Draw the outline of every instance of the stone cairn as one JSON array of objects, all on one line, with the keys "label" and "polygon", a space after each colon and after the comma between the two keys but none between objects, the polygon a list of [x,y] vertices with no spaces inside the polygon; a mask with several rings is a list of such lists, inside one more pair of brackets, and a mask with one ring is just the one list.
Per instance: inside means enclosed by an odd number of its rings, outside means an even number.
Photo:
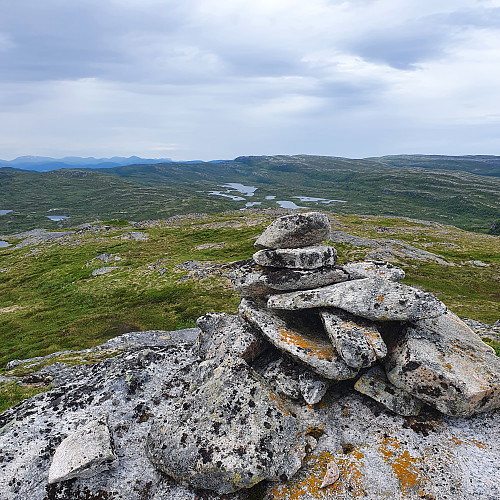
[{"label": "stone cairn", "polygon": [[[318,404],[332,385],[352,378],[355,390],[377,401],[395,413],[405,416],[417,415],[425,403],[449,416],[466,417],[500,407],[500,358],[434,295],[398,282],[404,278],[404,270],[382,261],[363,261],[337,265],[335,248],[319,244],[329,238],[331,229],[327,215],[311,212],[284,216],[274,221],[256,241],[257,251],[250,260],[237,263],[232,278],[234,288],[242,294],[238,316],[210,313],[197,320],[201,331],[197,344],[200,363],[183,374],[182,383],[189,381],[190,387],[165,415],[153,424],[148,440],[148,456],[156,466],[180,482],[224,494],[250,487],[263,480],[286,480],[300,468],[303,458],[317,443],[297,414],[297,407]],[[337,476],[332,462],[325,477],[325,485]]]}]

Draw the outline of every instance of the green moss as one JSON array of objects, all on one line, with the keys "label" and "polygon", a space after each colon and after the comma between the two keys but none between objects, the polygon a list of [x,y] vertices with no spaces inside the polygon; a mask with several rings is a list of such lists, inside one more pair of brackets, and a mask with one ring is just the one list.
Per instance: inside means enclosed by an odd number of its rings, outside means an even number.
[{"label": "green moss", "polygon": [[0,384],[0,413],[20,402],[33,396],[40,393],[45,392],[51,388],[50,386],[38,387],[27,387],[19,385],[13,382]]}]

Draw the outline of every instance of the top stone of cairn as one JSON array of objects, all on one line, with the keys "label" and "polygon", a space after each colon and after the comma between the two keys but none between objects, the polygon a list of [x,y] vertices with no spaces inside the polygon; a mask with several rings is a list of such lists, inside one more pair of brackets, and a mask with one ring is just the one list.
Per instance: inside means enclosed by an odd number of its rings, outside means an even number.
[{"label": "top stone of cairn", "polygon": [[299,248],[314,245],[328,238],[331,230],[329,220],[326,215],[318,212],[310,212],[308,213],[287,215],[279,218],[269,225],[255,242],[254,246],[258,248],[278,249],[279,248]]}]

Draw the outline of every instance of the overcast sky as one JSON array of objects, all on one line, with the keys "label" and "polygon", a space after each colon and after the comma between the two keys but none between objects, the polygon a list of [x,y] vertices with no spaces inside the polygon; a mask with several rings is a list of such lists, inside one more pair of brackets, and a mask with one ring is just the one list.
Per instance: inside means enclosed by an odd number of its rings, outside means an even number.
[{"label": "overcast sky", "polygon": [[68,155],[89,156],[136,155],[153,158],[194,159],[227,159],[242,155],[285,154],[314,154],[357,157],[404,153],[450,154],[500,154],[500,0],[29,0],[0,0],[0,158],[9,159],[26,154],[60,157]]}]

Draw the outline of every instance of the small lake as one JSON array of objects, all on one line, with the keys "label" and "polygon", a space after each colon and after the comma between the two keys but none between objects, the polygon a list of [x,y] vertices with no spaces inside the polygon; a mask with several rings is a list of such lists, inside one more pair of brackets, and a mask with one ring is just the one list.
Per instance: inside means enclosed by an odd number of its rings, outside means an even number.
[{"label": "small lake", "polygon": [[0,215],[5,215],[13,211],[14,210],[0,210]]},{"label": "small lake", "polygon": [[254,196],[254,194],[257,189],[256,187],[252,186],[246,186],[242,184],[238,183],[226,183],[228,184],[221,185],[221,187],[225,187],[231,190],[234,190],[246,196]]},{"label": "small lake", "polygon": [[245,205],[245,207],[249,208],[249,207],[261,205],[261,202],[247,202]]},{"label": "small lake", "polygon": [[325,204],[336,203],[347,203],[347,201],[345,200],[340,200],[332,199],[328,200],[328,199],[312,197],[302,196],[294,196],[293,198],[299,199],[302,202],[317,202]]},{"label": "small lake", "polygon": [[284,200],[275,202],[282,208],[293,209],[297,209],[306,208],[308,207],[299,206],[294,203],[295,202]]},{"label": "small lake", "polygon": [[70,217],[68,216],[60,215],[58,216],[45,216],[48,218],[53,221],[60,221],[65,219],[69,219]]},{"label": "small lake", "polygon": [[4,248],[10,246],[10,245],[7,241],[1,240],[0,241],[0,248]]},{"label": "small lake", "polygon": [[276,197],[277,196],[269,195],[264,198],[267,200],[274,200]]},{"label": "small lake", "polygon": [[227,197],[235,201],[245,201],[245,198],[238,196],[227,194],[227,192],[215,191],[211,191],[207,194],[211,195],[215,195],[225,197]]}]

